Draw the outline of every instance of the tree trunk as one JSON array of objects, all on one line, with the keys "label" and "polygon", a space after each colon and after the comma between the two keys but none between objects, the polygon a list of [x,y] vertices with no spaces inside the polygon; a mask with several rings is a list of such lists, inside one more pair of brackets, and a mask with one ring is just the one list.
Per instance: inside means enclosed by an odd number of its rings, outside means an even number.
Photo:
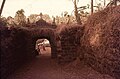
[{"label": "tree trunk", "polygon": [[93,14],[93,0],[91,0],[91,14]]},{"label": "tree trunk", "polygon": [[104,8],[106,5],[106,0],[104,0]]},{"label": "tree trunk", "polygon": [[3,0],[0,11],[0,16],[1,16],[3,9],[4,5],[6,0]]},{"label": "tree trunk", "polygon": [[83,24],[81,22],[80,15],[78,13],[77,7],[76,0],[74,0],[74,4],[75,12],[74,10],[76,20],[78,24]]},{"label": "tree trunk", "polygon": [[114,5],[117,6],[117,0],[112,0],[114,1]]}]

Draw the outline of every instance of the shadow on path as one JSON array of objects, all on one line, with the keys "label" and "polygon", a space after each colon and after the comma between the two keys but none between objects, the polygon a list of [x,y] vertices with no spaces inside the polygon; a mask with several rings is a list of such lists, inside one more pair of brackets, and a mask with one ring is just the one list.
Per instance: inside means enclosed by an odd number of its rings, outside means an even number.
[{"label": "shadow on path", "polygon": [[84,65],[83,64],[83,63],[78,60],[77,60],[73,62],[68,64],[62,65],[56,63],[55,60],[51,59],[51,55],[50,57],[51,54],[46,52],[43,52],[42,55],[37,56],[34,60],[28,63],[27,63],[19,69],[17,70],[16,71],[16,72],[8,77],[8,79],[115,79],[107,75],[103,75],[86,66]]}]

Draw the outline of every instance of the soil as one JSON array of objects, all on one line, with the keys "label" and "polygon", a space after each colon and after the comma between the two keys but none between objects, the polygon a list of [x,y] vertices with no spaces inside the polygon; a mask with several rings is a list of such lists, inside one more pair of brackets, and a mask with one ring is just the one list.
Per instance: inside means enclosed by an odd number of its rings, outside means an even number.
[{"label": "soil", "polygon": [[48,47],[47,46],[46,51],[43,51],[41,48],[41,55],[37,56],[34,60],[25,64],[20,68],[14,72],[14,73],[7,77],[9,78],[6,79],[115,79],[108,75],[101,74],[95,71],[89,67],[85,65],[84,64],[81,60],[80,62],[78,58],[76,61],[70,63],[64,64],[59,64],[55,61],[58,61],[54,59],[51,59],[51,55],[50,53],[51,49]]}]

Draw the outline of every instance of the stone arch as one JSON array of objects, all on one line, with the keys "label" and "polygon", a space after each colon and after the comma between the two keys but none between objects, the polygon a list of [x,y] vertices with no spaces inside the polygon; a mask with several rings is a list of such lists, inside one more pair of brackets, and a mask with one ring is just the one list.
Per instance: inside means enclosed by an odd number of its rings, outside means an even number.
[{"label": "stone arch", "polygon": [[57,57],[57,53],[56,40],[56,36],[54,30],[55,29],[45,28],[41,28],[39,29],[34,29],[30,30],[30,34],[32,42],[32,45],[36,46],[35,45],[37,40],[40,39],[45,39],[49,40],[51,47],[51,56],[52,58],[56,58]]}]

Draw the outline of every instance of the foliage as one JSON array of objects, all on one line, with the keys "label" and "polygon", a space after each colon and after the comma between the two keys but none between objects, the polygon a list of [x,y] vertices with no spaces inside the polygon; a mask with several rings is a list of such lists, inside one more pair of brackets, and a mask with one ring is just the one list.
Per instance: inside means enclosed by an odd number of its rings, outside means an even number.
[{"label": "foliage", "polygon": [[73,15],[68,15],[70,14],[66,11],[61,14],[65,16],[56,16],[55,21],[57,25],[64,24],[72,24],[76,23],[75,18]]},{"label": "foliage", "polygon": [[14,25],[14,18],[13,18],[10,16],[8,16],[7,19],[7,24],[10,25]]},{"label": "foliage", "polygon": [[[35,23],[39,20],[41,15],[37,14],[32,14],[29,16],[28,17],[30,21],[30,23]],[[47,22],[51,22],[51,18],[50,17],[48,14],[42,14],[42,19],[43,19]]]},{"label": "foliage", "polygon": [[0,17],[0,26],[6,26],[7,24],[6,18],[4,17]]},{"label": "foliage", "polygon": [[30,21],[30,23],[34,23],[39,20],[38,19],[37,17],[39,16],[36,14],[32,14],[29,16],[28,17]]},{"label": "foliage", "polygon": [[16,24],[19,25],[24,26],[26,23],[26,16],[24,14],[24,10],[22,9],[17,11],[15,16],[14,19]]}]

